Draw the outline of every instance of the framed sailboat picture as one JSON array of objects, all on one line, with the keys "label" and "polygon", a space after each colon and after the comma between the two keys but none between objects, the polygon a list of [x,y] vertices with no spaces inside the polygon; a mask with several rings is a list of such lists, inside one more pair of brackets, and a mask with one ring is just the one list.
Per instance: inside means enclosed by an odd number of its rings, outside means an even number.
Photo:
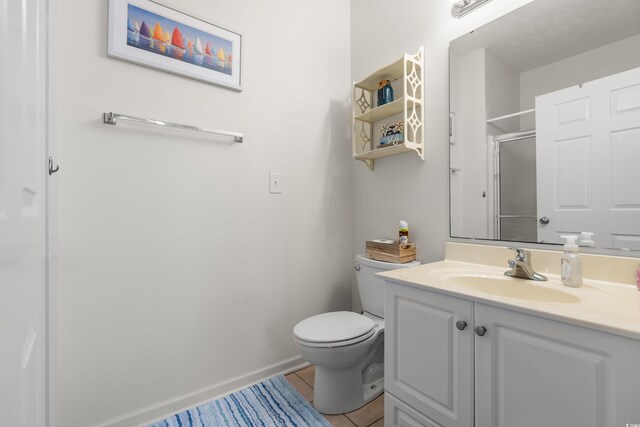
[{"label": "framed sailboat picture", "polygon": [[242,87],[241,71],[242,67],[242,34],[228,30],[193,16],[148,0],[109,0],[109,23],[108,52],[109,56],[240,91]]}]

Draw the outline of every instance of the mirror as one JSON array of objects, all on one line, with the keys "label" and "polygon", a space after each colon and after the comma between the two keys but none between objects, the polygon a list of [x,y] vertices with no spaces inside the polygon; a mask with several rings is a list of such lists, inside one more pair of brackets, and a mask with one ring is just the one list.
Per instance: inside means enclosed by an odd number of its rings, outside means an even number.
[{"label": "mirror", "polygon": [[584,231],[594,233],[595,247],[640,250],[640,0],[536,0],[450,42],[450,164],[451,236],[524,242],[562,243],[561,235],[579,235]]}]

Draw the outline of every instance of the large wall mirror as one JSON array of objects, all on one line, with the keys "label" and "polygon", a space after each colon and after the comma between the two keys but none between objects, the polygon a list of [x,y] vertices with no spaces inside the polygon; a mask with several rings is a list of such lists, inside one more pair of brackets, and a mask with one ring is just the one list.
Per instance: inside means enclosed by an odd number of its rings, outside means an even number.
[{"label": "large wall mirror", "polygon": [[595,246],[603,248],[640,250],[640,0],[536,0],[450,42],[450,168],[451,236],[524,242],[562,243],[561,235],[594,232]]}]

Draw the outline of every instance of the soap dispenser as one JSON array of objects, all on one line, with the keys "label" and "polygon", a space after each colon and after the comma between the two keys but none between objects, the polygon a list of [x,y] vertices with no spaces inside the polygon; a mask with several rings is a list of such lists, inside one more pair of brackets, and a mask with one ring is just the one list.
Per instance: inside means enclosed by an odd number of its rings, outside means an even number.
[{"label": "soap dispenser", "polygon": [[581,239],[580,246],[585,247],[595,247],[595,243],[593,239],[594,232],[581,232]]},{"label": "soap dispenser", "polygon": [[567,241],[566,242],[563,248],[564,252],[561,256],[561,280],[564,285],[571,287],[580,287],[582,284],[582,260],[578,252],[578,245],[575,243],[577,236],[567,235],[569,236],[560,236]]}]

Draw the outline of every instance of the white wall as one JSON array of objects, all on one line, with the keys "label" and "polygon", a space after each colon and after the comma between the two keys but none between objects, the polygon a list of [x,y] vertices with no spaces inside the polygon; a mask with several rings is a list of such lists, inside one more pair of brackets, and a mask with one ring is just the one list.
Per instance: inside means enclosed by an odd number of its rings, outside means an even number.
[{"label": "white wall", "polygon": [[[294,324],[308,315],[351,307],[352,253],[350,163],[350,62],[349,3],[339,0],[301,2],[162,0],[242,33],[245,38],[244,65],[245,92],[240,93],[106,57],[108,1],[57,0],[55,110],[60,171],[57,176],[58,257],[53,340],[53,400],[55,426],[128,425],[153,418],[224,391],[227,379],[240,377],[238,384],[300,362],[291,335]],[[245,144],[232,144],[228,139],[134,125],[107,126],[101,123],[101,114],[108,111],[246,132]],[[268,195],[268,171],[284,173],[284,195]]]},{"label": "white wall", "polygon": [[[449,239],[449,175],[448,112],[449,108],[448,65],[448,42],[499,16],[527,3],[532,0],[495,0],[461,19],[453,19],[450,14],[451,2],[443,0],[405,0],[400,2],[389,0],[351,0],[351,19],[352,79],[356,80],[381,66],[396,60],[404,51],[415,52],[421,44],[425,46],[425,135],[427,160],[423,162],[414,154],[409,153],[377,160],[374,171],[369,171],[361,162],[351,161],[354,200],[353,211],[353,243],[355,252],[362,253],[366,239],[391,235],[396,232],[398,220],[407,219],[410,226],[410,235],[417,243],[418,259],[427,262],[444,259],[444,242]],[[354,306],[358,309],[358,301],[354,297]]]},{"label": "white wall", "polygon": [[485,136],[486,130],[487,107],[486,96],[486,72],[485,49],[480,49],[459,57],[455,60],[459,65],[458,72],[452,73],[453,86],[459,88],[459,99],[450,105],[451,111],[455,113],[455,118],[457,133],[455,137],[455,144],[450,146],[450,157],[458,159],[458,163],[451,162],[452,167],[459,167],[460,171],[456,173],[454,179],[461,183],[460,200],[460,209],[476,213],[471,216],[465,216],[459,229],[451,227],[451,234],[455,236],[478,236],[489,237],[487,227],[487,197],[482,197],[483,191],[486,195],[488,181],[487,166],[487,145]]},{"label": "white wall", "polygon": [[[485,53],[486,103],[487,114],[486,119],[495,118],[514,113],[519,111],[520,103],[520,73],[509,65],[497,57],[488,49],[483,49]],[[520,131],[518,118],[509,118],[490,123],[487,127],[487,135],[496,135]]]},{"label": "white wall", "polygon": [[[522,110],[530,109],[535,107],[535,97],[544,94],[635,68],[640,67],[640,35],[636,35],[547,65],[523,72],[520,77],[520,97]],[[525,128],[533,128],[534,116],[523,117]]]}]

